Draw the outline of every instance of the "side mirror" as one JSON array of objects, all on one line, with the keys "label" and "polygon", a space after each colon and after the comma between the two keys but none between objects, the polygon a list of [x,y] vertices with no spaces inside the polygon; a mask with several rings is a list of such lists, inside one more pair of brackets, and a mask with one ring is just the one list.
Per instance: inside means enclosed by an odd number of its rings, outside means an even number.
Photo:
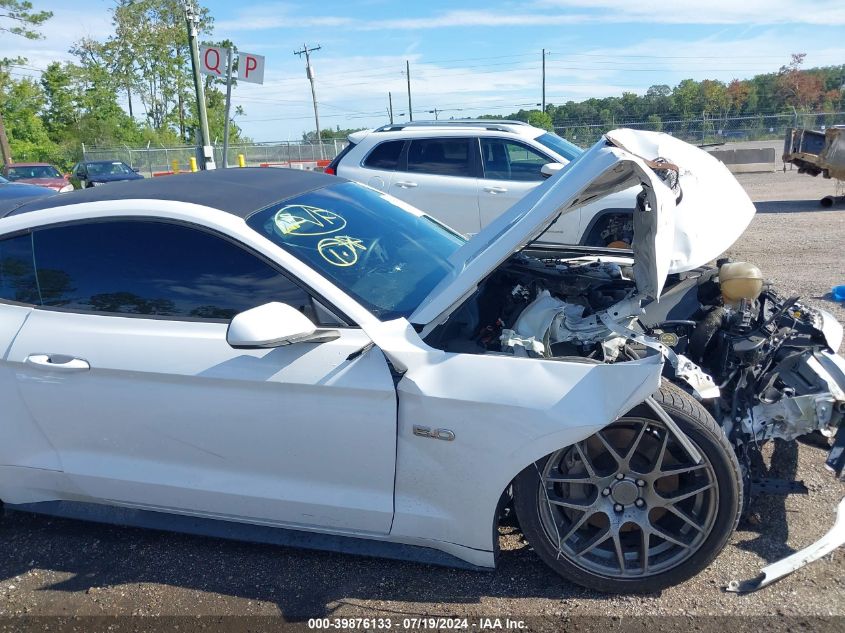
[{"label": "side mirror", "polygon": [[555,174],[565,167],[565,165],[560,163],[547,163],[541,167],[541,173],[544,178],[547,178]]},{"label": "side mirror", "polygon": [[132,170],[133,172],[138,173],[140,172],[140,168],[133,167]]},{"label": "side mirror", "polygon": [[237,314],[231,321],[227,331],[227,341],[233,348],[270,348],[308,340],[315,337],[318,328],[304,315],[289,305],[277,302],[271,302]]},{"label": "side mirror", "polygon": [[84,172],[80,170],[81,171],[77,171],[76,174],[75,174],[77,178],[83,178],[85,177],[85,173]]}]

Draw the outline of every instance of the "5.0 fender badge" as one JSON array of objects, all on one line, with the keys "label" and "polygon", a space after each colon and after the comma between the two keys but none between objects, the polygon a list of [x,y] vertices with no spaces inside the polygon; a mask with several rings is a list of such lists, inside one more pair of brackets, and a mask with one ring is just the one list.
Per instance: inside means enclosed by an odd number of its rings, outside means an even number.
[{"label": "5.0 fender badge", "polygon": [[443,428],[435,429],[419,425],[413,425],[413,434],[417,436],[448,441],[453,441],[455,438],[455,433],[451,430]]}]

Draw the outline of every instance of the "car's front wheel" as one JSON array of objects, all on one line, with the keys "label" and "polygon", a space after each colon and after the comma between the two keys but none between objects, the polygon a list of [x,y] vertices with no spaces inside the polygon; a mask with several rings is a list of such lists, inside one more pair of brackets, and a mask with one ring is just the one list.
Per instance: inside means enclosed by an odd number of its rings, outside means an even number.
[{"label": "car's front wheel", "polygon": [[698,450],[702,459],[696,463],[673,434],[651,409],[642,405],[584,441],[555,452],[525,469],[514,481],[514,505],[523,534],[540,557],[561,576],[576,583],[599,591],[619,593],[643,593],[657,591],[692,577],[709,564],[724,547],[738,520],[742,494],[738,462],[722,430],[698,402],[676,387],[666,383],[654,397]]}]

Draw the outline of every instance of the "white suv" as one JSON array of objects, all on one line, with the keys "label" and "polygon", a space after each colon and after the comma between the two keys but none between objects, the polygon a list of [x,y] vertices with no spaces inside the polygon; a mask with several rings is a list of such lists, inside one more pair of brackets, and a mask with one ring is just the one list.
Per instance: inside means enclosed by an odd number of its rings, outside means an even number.
[{"label": "white suv", "polygon": [[[552,171],[573,160],[582,153],[582,149],[554,134],[518,121],[486,120],[463,120],[444,122],[430,121],[396,124],[354,133],[349,136],[349,144],[329,165],[325,172],[360,182],[390,194],[426,212],[462,233],[474,234],[531,190],[542,183]],[[634,193],[622,192],[605,198],[593,205],[585,205],[580,212],[566,215],[545,234],[544,239],[558,242],[596,246],[628,246],[633,231],[631,218],[635,202]]]}]

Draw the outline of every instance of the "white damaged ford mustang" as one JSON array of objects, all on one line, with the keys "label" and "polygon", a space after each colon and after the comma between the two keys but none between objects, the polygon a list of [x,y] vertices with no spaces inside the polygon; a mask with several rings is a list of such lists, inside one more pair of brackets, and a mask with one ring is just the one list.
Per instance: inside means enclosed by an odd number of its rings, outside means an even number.
[{"label": "white damaged ford mustang", "polygon": [[[748,443],[818,431],[832,435],[845,413],[845,363],[836,353],[843,330],[828,314],[768,295],[752,266],[718,269],[724,285],[705,264],[728,248],[752,218],[755,208],[725,167],[701,150],[661,134],[616,130],[469,240],[391,196],[329,175],[270,169],[235,169],[116,184],[0,209],[0,498],[8,509],[491,569],[496,563],[498,521],[507,506],[538,556],[564,578],[605,592],[649,592],[684,581],[708,565],[724,547],[753,488],[742,456]],[[640,187],[631,253],[535,243],[562,214],[577,214],[581,205],[632,186]],[[786,361],[811,387],[794,388],[786,367],[766,378]],[[843,432],[828,462],[840,472]],[[791,330],[776,326],[786,314]]]}]

